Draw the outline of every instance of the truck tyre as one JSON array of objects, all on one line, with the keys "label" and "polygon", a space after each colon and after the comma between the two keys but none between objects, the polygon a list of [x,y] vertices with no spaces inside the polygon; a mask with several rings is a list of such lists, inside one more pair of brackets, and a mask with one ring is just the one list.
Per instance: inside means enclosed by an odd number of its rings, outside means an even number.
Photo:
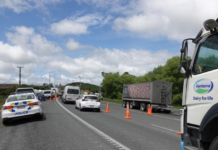
[{"label": "truck tyre", "polygon": [[123,101],[122,106],[124,108],[126,108],[126,101]]},{"label": "truck tyre", "polygon": [[133,102],[130,102],[129,107],[130,109],[134,109]]},{"label": "truck tyre", "polygon": [[217,150],[218,146],[218,135],[212,142],[210,146],[209,150]]},{"label": "truck tyre", "polygon": [[140,109],[141,111],[145,111],[146,110],[146,106],[145,103],[140,103]]}]

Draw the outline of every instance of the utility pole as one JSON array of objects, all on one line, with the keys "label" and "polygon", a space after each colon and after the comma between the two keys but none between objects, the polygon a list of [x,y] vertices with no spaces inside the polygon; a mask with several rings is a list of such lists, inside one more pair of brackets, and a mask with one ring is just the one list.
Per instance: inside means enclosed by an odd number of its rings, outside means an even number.
[{"label": "utility pole", "polygon": [[16,67],[19,68],[19,88],[21,84],[21,68],[25,68],[24,67],[18,66]]},{"label": "utility pole", "polygon": [[80,92],[81,90],[81,80],[83,77],[82,76],[78,76],[80,79]]}]

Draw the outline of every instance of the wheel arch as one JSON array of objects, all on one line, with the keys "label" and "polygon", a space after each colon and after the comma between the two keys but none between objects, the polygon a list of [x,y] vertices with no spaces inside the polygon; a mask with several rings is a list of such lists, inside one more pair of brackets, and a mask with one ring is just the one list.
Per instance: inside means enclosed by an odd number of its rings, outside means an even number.
[{"label": "wheel arch", "polygon": [[[212,106],[206,114],[203,119],[200,125],[200,128],[199,128],[201,140],[207,142],[212,142],[214,138],[216,138],[218,135],[218,104],[216,104]],[[209,133],[211,134],[208,134]]]}]

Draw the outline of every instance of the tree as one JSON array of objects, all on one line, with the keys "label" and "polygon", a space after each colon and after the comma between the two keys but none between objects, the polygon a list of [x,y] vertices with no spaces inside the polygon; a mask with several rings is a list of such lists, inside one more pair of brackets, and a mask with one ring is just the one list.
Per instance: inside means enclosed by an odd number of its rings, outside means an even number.
[{"label": "tree", "polygon": [[43,83],[43,86],[48,86],[48,84],[47,83]]}]

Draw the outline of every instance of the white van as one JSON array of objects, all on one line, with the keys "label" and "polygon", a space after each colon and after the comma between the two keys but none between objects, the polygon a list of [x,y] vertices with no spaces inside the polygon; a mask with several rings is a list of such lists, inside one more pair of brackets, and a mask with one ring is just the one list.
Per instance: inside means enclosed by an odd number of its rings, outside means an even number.
[{"label": "white van", "polygon": [[79,98],[80,94],[80,90],[78,86],[65,86],[64,91],[62,97],[62,101],[63,103],[70,102],[74,102]]}]

